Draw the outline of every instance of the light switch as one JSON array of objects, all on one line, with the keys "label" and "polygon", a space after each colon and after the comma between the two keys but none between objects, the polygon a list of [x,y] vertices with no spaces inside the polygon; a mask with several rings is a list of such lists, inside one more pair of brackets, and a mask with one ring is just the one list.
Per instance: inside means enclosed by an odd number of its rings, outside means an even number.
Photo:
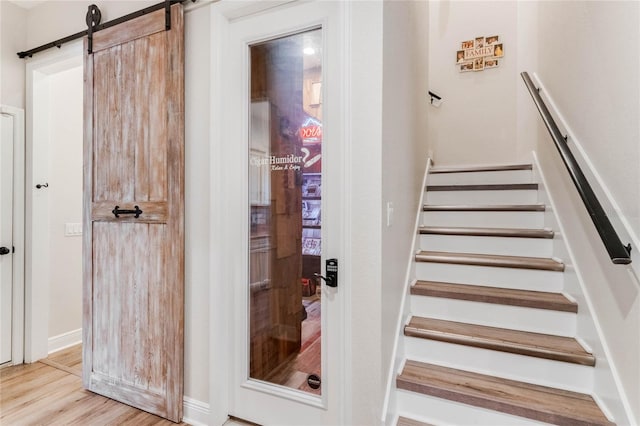
[{"label": "light switch", "polygon": [[81,236],[82,234],[82,223],[65,223],[65,236]]}]

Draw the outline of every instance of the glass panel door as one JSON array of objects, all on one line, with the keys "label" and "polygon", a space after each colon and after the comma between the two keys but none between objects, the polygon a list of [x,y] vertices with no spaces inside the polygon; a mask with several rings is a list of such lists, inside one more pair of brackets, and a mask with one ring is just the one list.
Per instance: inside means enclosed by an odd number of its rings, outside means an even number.
[{"label": "glass panel door", "polygon": [[250,54],[249,209],[249,360],[249,378],[317,395],[322,393],[321,338],[322,334],[320,281],[314,276],[321,273],[322,181],[322,29],[315,29],[251,45]]}]

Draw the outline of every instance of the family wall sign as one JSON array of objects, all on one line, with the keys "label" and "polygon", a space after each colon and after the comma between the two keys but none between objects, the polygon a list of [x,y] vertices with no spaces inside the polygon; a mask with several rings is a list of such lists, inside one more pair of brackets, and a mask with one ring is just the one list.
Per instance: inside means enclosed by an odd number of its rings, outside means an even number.
[{"label": "family wall sign", "polygon": [[456,51],[456,65],[459,69],[459,72],[480,71],[487,69],[498,67],[504,55],[504,50],[503,45],[498,36],[496,36],[478,37],[474,39],[461,42],[460,50]]}]

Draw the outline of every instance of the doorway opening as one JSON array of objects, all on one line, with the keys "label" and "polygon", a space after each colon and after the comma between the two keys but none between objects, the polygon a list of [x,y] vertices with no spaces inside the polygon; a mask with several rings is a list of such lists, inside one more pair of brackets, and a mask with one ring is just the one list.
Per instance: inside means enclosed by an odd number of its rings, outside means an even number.
[{"label": "doorway opening", "polygon": [[25,361],[32,362],[45,358],[48,354],[80,343],[82,339],[82,205],[83,129],[83,73],[81,44],[77,43],[62,50],[27,63],[27,192],[27,224],[25,323]]}]

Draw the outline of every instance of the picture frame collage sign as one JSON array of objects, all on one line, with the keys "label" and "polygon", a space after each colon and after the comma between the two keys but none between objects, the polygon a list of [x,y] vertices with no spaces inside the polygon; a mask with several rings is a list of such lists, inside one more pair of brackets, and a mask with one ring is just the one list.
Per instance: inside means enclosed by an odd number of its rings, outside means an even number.
[{"label": "picture frame collage sign", "polygon": [[492,36],[486,36],[475,37],[474,39],[461,42],[460,49],[456,53],[456,65],[460,72],[481,71],[486,69],[497,68],[500,64],[504,55],[504,49],[503,44],[500,40],[499,36],[496,35]]}]

